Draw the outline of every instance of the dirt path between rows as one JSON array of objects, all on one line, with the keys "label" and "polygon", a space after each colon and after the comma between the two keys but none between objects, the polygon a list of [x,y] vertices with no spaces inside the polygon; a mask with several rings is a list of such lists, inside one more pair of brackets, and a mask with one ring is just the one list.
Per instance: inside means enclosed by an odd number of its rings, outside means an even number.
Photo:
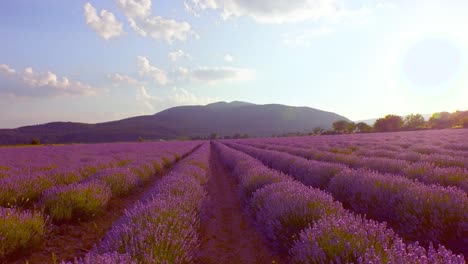
[{"label": "dirt path between rows", "polygon": [[275,256],[266,244],[259,233],[247,220],[243,212],[236,189],[237,184],[235,180],[223,166],[215,150],[211,148],[210,163],[210,179],[206,187],[209,196],[207,202],[205,203],[201,221],[201,247],[194,263],[207,264],[230,263],[234,264],[269,263],[280,263],[278,256]]}]

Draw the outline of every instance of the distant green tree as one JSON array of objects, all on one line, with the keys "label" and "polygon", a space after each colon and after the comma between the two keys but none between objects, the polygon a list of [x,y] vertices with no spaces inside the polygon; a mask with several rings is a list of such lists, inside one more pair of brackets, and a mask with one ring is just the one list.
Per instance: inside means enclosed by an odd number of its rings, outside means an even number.
[{"label": "distant green tree", "polygon": [[356,129],[356,124],[353,122],[347,122],[344,129],[346,133],[353,133]]},{"label": "distant green tree", "polygon": [[468,128],[468,117],[464,118],[463,118],[461,122],[461,126],[464,128]]},{"label": "distant green tree", "polygon": [[362,122],[357,123],[356,125],[358,132],[363,133],[370,133],[372,131],[372,127],[366,123]]},{"label": "distant green tree", "polygon": [[39,138],[33,138],[31,141],[31,145],[40,145],[41,143]]},{"label": "distant green tree", "polygon": [[346,127],[346,126],[348,123],[348,122],[344,120],[342,120],[334,122],[332,126],[333,126],[333,127],[336,132],[343,133],[345,131]]},{"label": "distant green tree", "polygon": [[414,130],[423,127],[425,123],[425,121],[424,117],[420,114],[411,114],[403,118],[404,123],[403,127],[406,129],[410,130]]},{"label": "distant green tree", "polygon": [[212,140],[214,140],[218,139],[218,134],[216,133],[212,133],[209,138]]},{"label": "distant green tree", "polygon": [[316,127],[315,129],[314,127],[313,134],[318,135],[322,134],[324,131],[325,130],[320,127]]},{"label": "distant green tree", "polygon": [[388,115],[383,118],[378,119],[375,123],[374,125],[374,129],[379,132],[392,132],[401,130],[402,127],[404,123],[402,118],[401,116],[393,115]]},{"label": "distant green tree", "polygon": [[437,113],[434,113],[430,119],[429,118],[429,123],[430,127],[434,129],[438,129],[451,128],[453,124],[453,121],[451,117],[451,114],[447,112],[441,112]]},{"label": "distant green tree", "polygon": [[144,142],[145,141],[143,137],[140,136],[138,140],[140,142]]}]

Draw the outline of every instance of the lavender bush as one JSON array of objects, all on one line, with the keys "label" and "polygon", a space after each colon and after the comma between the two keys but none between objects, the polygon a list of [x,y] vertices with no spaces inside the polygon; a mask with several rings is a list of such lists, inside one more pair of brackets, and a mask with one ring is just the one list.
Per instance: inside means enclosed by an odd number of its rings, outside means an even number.
[{"label": "lavender bush", "polygon": [[32,211],[23,211],[15,209],[5,208],[0,208],[0,260],[4,259],[11,255],[11,254],[18,253],[25,250],[29,250],[39,245],[43,241],[46,230],[46,218],[41,213]]}]

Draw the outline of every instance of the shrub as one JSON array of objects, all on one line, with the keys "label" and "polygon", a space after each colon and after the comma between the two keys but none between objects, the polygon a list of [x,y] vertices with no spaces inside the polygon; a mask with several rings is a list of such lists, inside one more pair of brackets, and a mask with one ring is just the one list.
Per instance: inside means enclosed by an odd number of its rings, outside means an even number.
[{"label": "shrub", "polygon": [[0,205],[8,207],[13,206],[26,206],[31,204],[37,201],[42,192],[49,188],[54,184],[53,180],[49,177],[41,174],[29,175],[22,174],[17,176],[11,176],[0,179]]},{"label": "shrub", "polygon": [[94,175],[93,175],[92,179],[102,182],[108,186],[114,196],[123,196],[127,194],[135,187],[140,183],[139,177],[127,168],[111,168],[102,170]]},{"label": "shrub", "polygon": [[119,254],[115,252],[114,253],[102,254],[88,253],[84,258],[80,259],[76,259],[72,262],[62,263],[63,264],[97,264],[95,263],[102,264],[137,264],[137,262],[131,259],[133,258],[127,254]]},{"label": "shrub", "polygon": [[30,143],[32,145],[40,145],[41,143],[39,138],[33,138]]},{"label": "shrub", "polygon": [[51,217],[54,222],[63,222],[75,220],[85,220],[90,218],[103,211],[111,197],[111,191],[107,185],[94,182],[89,183],[82,183],[65,186],[59,186],[51,188],[44,193],[42,204],[45,210]]},{"label": "shrub", "polygon": [[36,247],[42,242],[45,234],[46,224],[46,220],[42,214],[37,212],[21,211],[14,209],[0,208],[0,260],[5,258],[13,254]]},{"label": "shrub", "polygon": [[338,217],[333,216],[320,219],[312,226],[302,231],[299,238],[290,251],[292,263],[409,263],[433,263],[464,263],[464,257],[455,255],[441,246],[437,252],[431,247],[428,252],[417,244],[411,245],[405,245],[403,241],[392,230],[387,228],[385,224],[367,220],[361,217],[350,214],[345,214]]},{"label": "shrub", "polygon": [[289,249],[293,241],[298,236],[299,232],[317,220],[328,215],[341,214],[345,212],[340,203],[334,202],[332,197],[328,194],[319,190],[304,186],[303,184],[296,182],[291,181],[278,183],[268,185],[254,193],[249,205],[259,227],[271,242],[273,246],[281,251],[285,251]]}]

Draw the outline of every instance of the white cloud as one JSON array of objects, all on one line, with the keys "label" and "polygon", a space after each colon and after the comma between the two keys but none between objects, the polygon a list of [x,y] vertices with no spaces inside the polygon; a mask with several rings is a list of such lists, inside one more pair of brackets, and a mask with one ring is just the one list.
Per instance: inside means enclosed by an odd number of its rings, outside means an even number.
[{"label": "white cloud", "polygon": [[137,89],[137,93],[136,97],[137,101],[144,105],[149,111],[154,112],[155,108],[152,104],[158,100],[158,98],[150,95],[149,94],[144,86],[142,86]]},{"label": "white cloud", "polygon": [[190,2],[186,2],[186,10],[194,12],[210,9],[221,11],[223,19],[245,16],[249,16],[259,23],[288,23],[301,22],[311,20],[339,20],[351,16],[358,16],[368,12],[368,8],[363,8],[354,10],[348,9],[344,6],[342,2],[338,0],[295,0],[293,1],[283,0],[196,0],[190,0]]},{"label": "white cloud", "polygon": [[191,28],[190,24],[186,22],[179,22],[171,19],[167,19],[157,16],[155,17],[150,17],[139,20],[136,20],[132,18],[129,18],[129,23],[132,29],[140,35],[144,37],[150,37],[156,40],[161,40],[165,41],[170,44],[171,44],[177,41],[184,42],[191,36],[197,36]]},{"label": "white cloud", "polygon": [[197,82],[204,82],[210,84],[215,84],[221,82],[225,82],[246,81],[251,80],[255,78],[255,71],[250,69],[237,68],[231,67],[199,67],[194,69],[179,68],[178,72],[180,77],[183,79],[188,79]]},{"label": "white cloud", "polygon": [[172,93],[168,96],[168,100],[171,106],[172,105],[203,105],[218,101],[217,99],[202,97],[197,96],[194,94],[184,89],[175,87],[172,89]]},{"label": "white cloud", "polygon": [[139,74],[142,76],[150,76],[153,80],[159,84],[164,85],[168,84],[170,81],[166,72],[150,64],[149,60],[145,57],[139,55],[138,60]]},{"label": "white cloud", "polygon": [[224,57],[224,60],[227,62],[233,62],[235,59],[232,55],[228,54],[227,53]]},{"label": "white cloud", "polygon": [[114,73],[107,76],[113,82],[114,86],[133,86],[142,84],[140,81],[132,77],[125,74]]},{"label": "white cloud", "polygon": [[99,15],[98,15],[96,10],[89,2],[84,5],[84,14],[86,21],[87,25],[91,27],[95,31],[102,37],[107,40],[111,38],[119,36],[124,33],[123,28],[123,24],[116,19],[114,15],[106,10],[102,9]]},{"label": "white cloud", "polygon": [[183,58],[191,59],[191,56],[185,52],[181,50],[176,50],[178,51],[170,52],[168,55],[169,60],[173,62],[175,62]]},{"label": "white cloud", "polygon": [[152,0],[116,0],[118,5],[123,11],[127,17],[132,18],[144,18],[150,15],[151,13]]},{"label": "white cloud", "polygon": [[328,26],[324,26],[314,29],[305,30],[293,33],[290,33],[283,35],[283,42],[285,45],[292,46],[307,46],[311,43],[316,39],[334,33],[335,31],[334,29]]},{"label": "white cloud", "polygon": [[4,74],[11,75],[16,73],[17,72],[13,69],[9,67],[9,65],[4,64],[0,64],[0,74]]},{"label": "white cloud", "polygon": [[213,98],[201,97],[194,94],[184,89],[174,87],[168,94],[158,97],[151,95],[145,87],[141,86],[137,90],[136,98],[138,103],[143,106],[145,110],[143,113],[146,114],[153,114],[156,110],[160,110],[165,109],[171,107],[183,105],[203,105],[217,101],[220,99]]},{"label": "white cloud", "polygon": [[97,94],[97,89],[89,85],[77,81],[75,82],[71,81],[66,77],[58,78],[57,75],[49,71],[43,73],[34,71],[31,67],[27,67],[23,72],[18,72],[7,65],[3,64],[0,67],[0,93],[21,97],[44,97],[70,95],[92,96]]}]

